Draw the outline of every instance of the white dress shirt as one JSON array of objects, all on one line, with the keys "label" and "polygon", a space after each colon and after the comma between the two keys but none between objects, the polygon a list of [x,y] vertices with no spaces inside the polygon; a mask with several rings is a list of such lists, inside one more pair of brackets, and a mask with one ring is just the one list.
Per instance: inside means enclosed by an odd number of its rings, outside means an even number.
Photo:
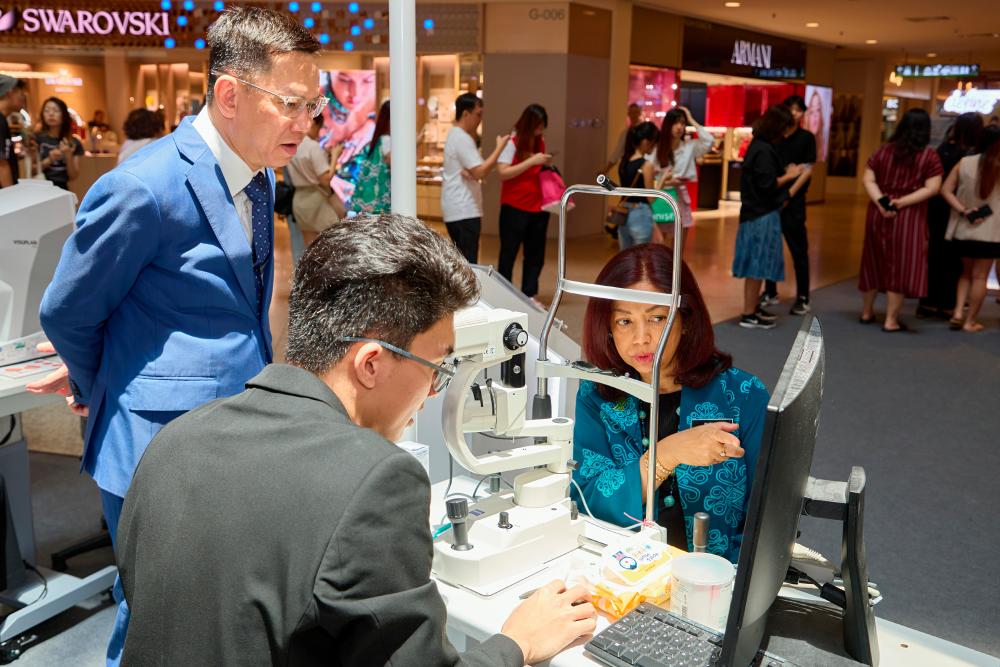
[{"label": "white dress shirt", "polygon": [[245,233],[248,243],[252,244],[253,233],[252,228],[252,205],[244,190],[256,174],[236,153],[225,141],[211,120],[206,105],[192,123],[219,163],[225,181],[233,200],[241,224]]}]

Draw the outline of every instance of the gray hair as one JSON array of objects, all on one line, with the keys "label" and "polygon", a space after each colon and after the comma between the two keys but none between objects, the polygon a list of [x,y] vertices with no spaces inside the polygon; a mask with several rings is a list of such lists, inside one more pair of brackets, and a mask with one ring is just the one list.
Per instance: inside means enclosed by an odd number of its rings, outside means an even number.
[{"label": "gray hair", "polygon": [[267,73],[271,70],[273,56],[295,52],[314,54],[320,51],[321,45],[314,36],[289,15],[259,6],[245,6],[231,5],[224,10],[208,30],[207,42],[210,49],[207,103],[212,104],[214,86],[218,77],[216,73],[227,73],[242,79],[250,79],[255,73]]},{"label": "gray hair", "polygon": [[351,343],[336,341],[337,337],[348,336],[377,338],[407,350],[415,336],[427,330],[444,317],[473,303],[479,296],[479,287],[473,271],[451,241],[429,229],[417,219],[394,214],[365,215],[342,221],[323,232],[309,247],[299,261],[289,301],[289,323],[286,358],[288,362],[317,374],[324,373],[344,357]]}]

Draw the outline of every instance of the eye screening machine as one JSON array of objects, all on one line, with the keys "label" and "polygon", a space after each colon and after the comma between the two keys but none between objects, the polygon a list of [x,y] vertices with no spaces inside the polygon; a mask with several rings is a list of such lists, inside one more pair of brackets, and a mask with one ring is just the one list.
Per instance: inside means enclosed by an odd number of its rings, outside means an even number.
[{"label": "eye screening machine", "polygon": [[[508,283],[485,267],[474,267],[484,292],[480,304],[455,316],[455,375],[444,395],[429,399],[417,422],[416,440],[424,443],[445,442],[450,457],[443,461],[441,449],[431,446],[432,527],[435,531],[432,573],[449,609],[448,635],[460,649],[499,630],[508,613],[535,588],[566,574],[566,563],[584,554],[593,560],[595,538],[600,546],[626,531],[592,518],[569,498],[572,470],[573,409],[577,382],[587,380],[615,387],[650,405],[650,449],[657,443],[659,376],[651,384],[603,371],[579,360],[579,348],[563,334],[556,312],[564,293],[668,306],[670,312],[654,357],[654,368],[660,368],[666,343],[683,296],[604,287],[566,279],[565,206],[561,212],[557,286],[550,310],[544,313],[529,303]],[[819,664],[808,639],[800,635],[804,614],[826,618],[823,646],[841,645],[834,664],[928,664],[989,664],[987,656],[873,617],[872,607],[880,598],[868,583],[863,544],[864,471],[856,467],[847,483],[808,478],[811,455],[822,384],[822,337],[817,320],[807,317],[772,396],[752,499],[746,530],[726,632],[713,634],[722,650],[703,662],[687,662],[678,655],[662,664],[741,665],[802,665]],[[572,646],[550,661],[552,666],[645,664],[628,650],[630,639],[601,617],[594,640]],[[844,548],[839,568],[794,544],[799,513],[834,520],[842,527]],[[562,201],[573,195],[636,196],[670,198],[659,192],[619,187],[605,180],[600,187],[572,186]],[[642,535],[666,541],[660,527],[653,523],[650,482]],[[822,591],[818,596],[790,584],[812,579]],[[453,474],[447,467],[453,460],[481,480]],[[778,658],[764,649],[782,653],[788,647],[805,646],[806,652]],[[673,285],[680,284],[680,248],[675,248]],[[808,443],[808,457],[795,454],[799,442]],[[533,384],[537,391],[529,402],[528,390]],[[939,660],[941,655],[956,656],[957,661]],[[784,483],[793,476],[802,485]]]},{"label": "eye screening machine", "polygon": [[[604,372],[580,361],[548,358],[548,342],[562,294],[566,293],[670,306],[670,313],[653,362],[658,368],[681,296],[607,287],[565,280],[565,243],[559,242],[559,279],[556,293],[542,327],[534,369],[539,386],[527,419],[526,350],[529,339],[526,315],[504,309],[472,308],[457,314],[455,325],[457,371],[443,399],[443,440],[454,459],[474,474],[490,475],[530,468],[515,478],[512,492],[497,492],[470,508],[465,498],[448,499],[446,508],[451,527],[434,540],[434,573],[443,580],[484,593],[498,583],[515,581],[538,569],[538,565],[578,548],[584,524],[578,507],[569,498],[573,461],[573,420],[566,416],[553,416],[550,380],[588,380],[613,386],[651,404],[652,442],[656,440],[658,375],[652,385]],[[532,438],[532,444],[476,455],[470,450],[464,434],[484,432],[495,438]],[[657,196],[676,209],[674,201],[663,192],[624,188],[616,190],[607,180],[607,187],[576,186],[573,191],[601,194]],[[680,283],[680,246],[675,249],[673,284]],[[499,377],[485,377],[484,371],[499,365]],[[652,524],[652,500],[647,505],[648,526]],[[653,529],[660,541],[666,542],[665,531]],[[564,211],[560,227],[560,239],[564,239]],[[648,497],[655,493],[650,473]],[[564,209],[570,193],[563,198]]]},{"label": "eye screening machine", "polygon": [[[38,354],[36,345],[46,339],[40,330],[38,311],[42,296],[52,278],[64,244],[74,227],[75,195],[48,182],[28,178],[0,193],[0,525],[0,561],[0,600],[10,611],[0,622],[0,663],[14,659],[31,640],[30,629],[80,602],[113,586],[116,570],[112,564],[82,579],[36,566],[35,542],[31,501],[28,448],[20,426],[19,413],[49,403],[63,403],[63,397],[57,394],[31,394],[24,388],[61,365],[57,357]],[[25,563],[34,571],[26,572]]]}]

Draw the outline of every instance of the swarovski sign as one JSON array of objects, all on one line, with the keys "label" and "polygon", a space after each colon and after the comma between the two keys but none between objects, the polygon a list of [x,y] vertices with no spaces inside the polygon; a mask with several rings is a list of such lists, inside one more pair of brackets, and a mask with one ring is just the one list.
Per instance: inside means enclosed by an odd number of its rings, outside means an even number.
[{"label": "swarovski sign", "polygon": [[[20,11],[23,31],[29,33],[49,33],[107,35],[111,34],[141,36],[170,36],[168,12],[118,11],[101,10],[97,11],[28,7]],[[11,23],[5,28],[9,30],[14,27],[14,12],[1,15],[0,23]]]},{"label": "swarovski sign", "polygon": [[742,40],[735,40],[732,55],[730,62],[737,65],[766,69],[771,69],[772,46],[768,44],[763,44]]}]

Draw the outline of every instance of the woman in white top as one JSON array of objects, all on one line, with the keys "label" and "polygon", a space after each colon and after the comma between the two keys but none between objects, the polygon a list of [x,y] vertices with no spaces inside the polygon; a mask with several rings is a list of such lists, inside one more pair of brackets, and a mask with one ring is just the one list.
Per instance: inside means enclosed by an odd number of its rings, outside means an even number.
[{"label": "woman in white top", "polygon": [[[674,188],[678,195],[677,200],[683,228],[682,247],[686,247],[687,230],[694,225],[690,193],[686,184],[697,181],[697,159],[710,151],[714,142],[714,137],[703,127],[696,122],[687,108],[681,106],[666,113],[661,128],[658,147],[646,158],[653,163],[655,171],[655,185],[656,189]],[[694,126],[697,138],[686,141],[685,136],[688,125]],[[664,239],[672,238],[672,223],[669,229],[661,228]]]},{"label": "woman in white top", "polygon": [[[958,283],[955,311],[950,322],[952,328],[972,333],[982,331],[984,327],[977,319],[987,291],[987,280],[990,268],[996,259],[1000,258],[1000,129],[987,128],[980,144],[981,154],[965,157],[952,170],[941,189],[941,195],[953,209],[945,235],[946,239],[952,242],[958,255],[962,257],[964,272]],[[962,308],[968,298],[969,308],[963,319]]]},{"label": "woman in white top", "polygon": [[124,124],[124,129],[127,139],[121,146],[118,153],[117,164],[121,164],[133,154],[146,145],[152,142],[163,134],[164,128],[162,115],[144,108],[139,108],[130,112]]}]

